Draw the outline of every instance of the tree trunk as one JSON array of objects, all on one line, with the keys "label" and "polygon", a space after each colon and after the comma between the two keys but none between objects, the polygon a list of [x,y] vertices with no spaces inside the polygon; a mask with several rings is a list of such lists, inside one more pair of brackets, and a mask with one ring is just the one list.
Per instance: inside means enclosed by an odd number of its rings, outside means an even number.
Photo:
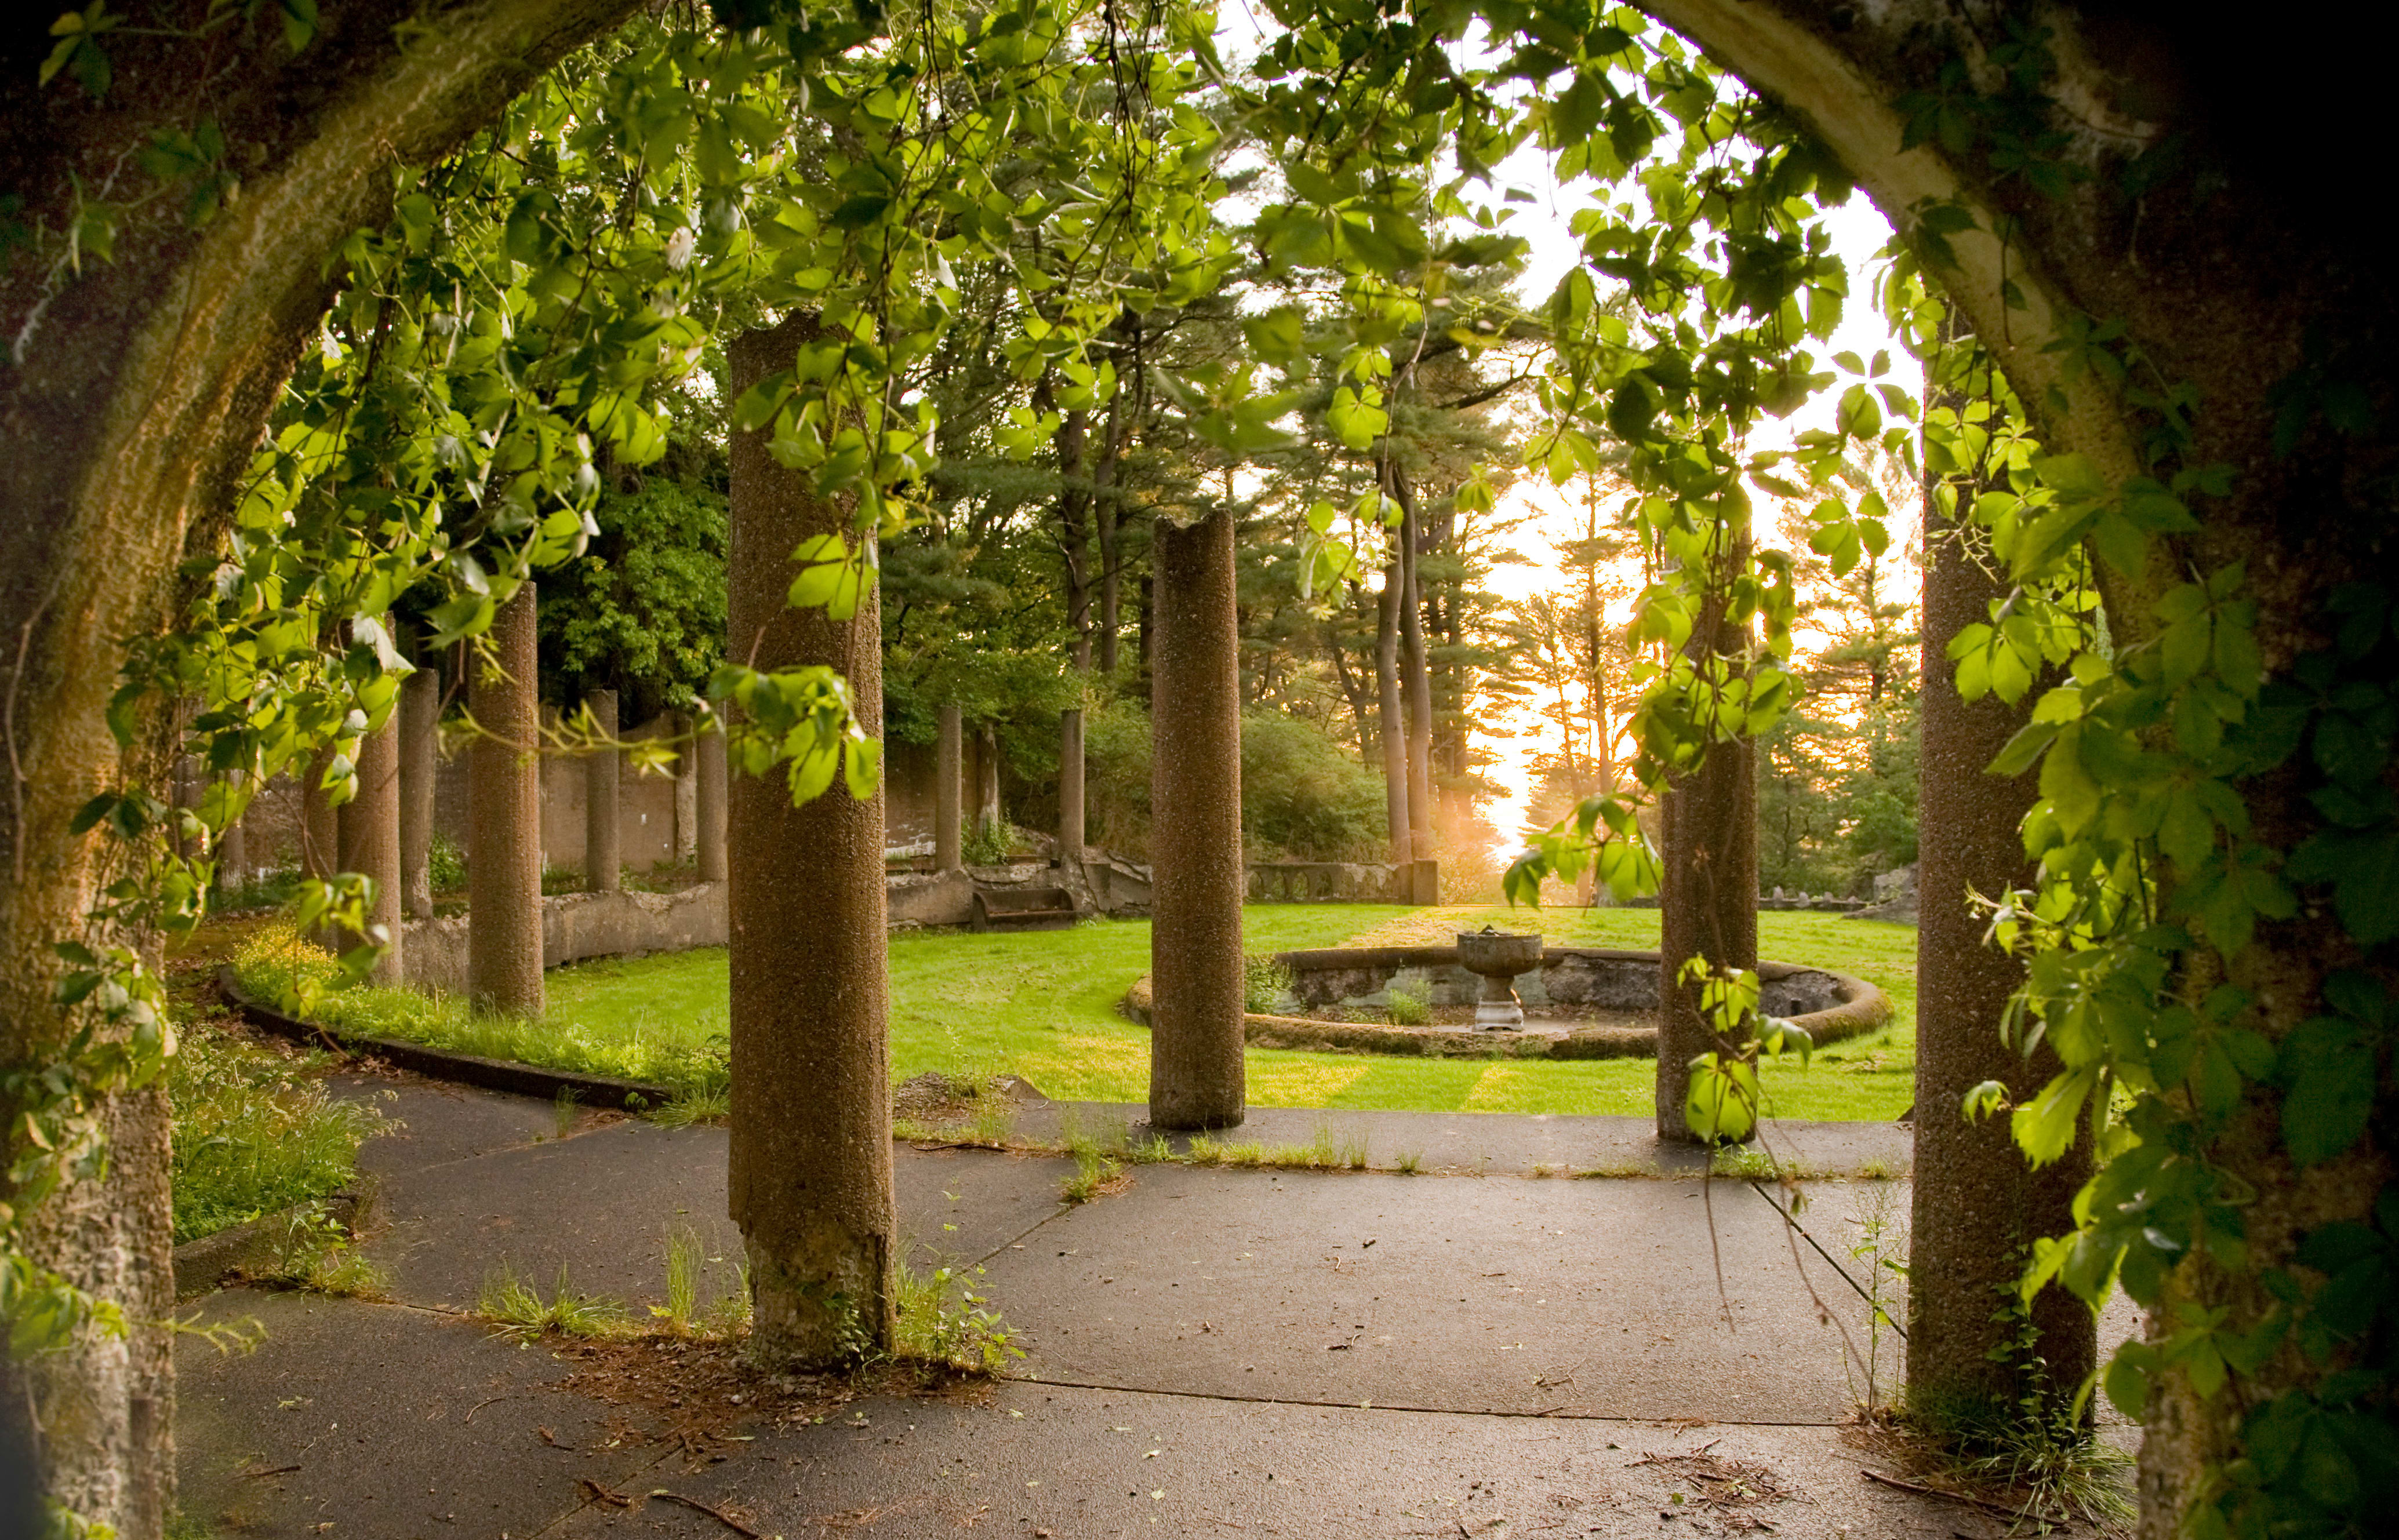
[{"label": "tree trunk", "polygon": [[1093,506],[1101,561],[1097,667],[1102,676],[1113,678],[1118,665],[1120,619],[1120,579],[1121,544],[1117,484],[1118,469],[1130,426],[1122,417],[1123,389],[1111,399],[1099,457],[1093,468]]},{"label": "tree trunk", "polygon": [[328,880],[340,871],[339,853],[338,814],[321,782],[334,757],[334,747],[329,743],[311,755],[302,773],[300,813],[297,831],[301,843],[299,865],[303,877]]},{"label": "tree trunk", "polygon": [[1423,599],[1418,573],[1420,530],[1412,489],[1396,464],[1391,468],[1392,490],[1403,507],[1402,536],[1403,591],[1401,611],[1399,665],[1405,716],[1405,766],[1412,853],[1418,858],[1430,858],[1436,849],[1430,780],[1431,708],[1429,658],[1422,615]]},{"label": "tree trunk", "polygon": [[1987,917],[1971,907],[1970,893],[1994,898],[2035,876],[2026,864],[2018,827],[2039,797],[2037,771],[2001,781],[1984,772],[2030,718],[2040,684],[2013,709],[1992,694],[1970,705],[1957,694],[1946,645],[1966,626],[1984,622],[2012,589],[1981,532],[1945,518],[1928,482],[1924,524],[1915,1154],[1906,1351],[1910,1412],[1969,1436],[2007,1426],[2028,1398],[2062,1403],[2074,1396],[2096,1363],[2095,1320],[2088,1308],[2063,1289],[2045,1290],[2035,1301],[2031,1358],[2016,1344],[2017,1318],[1998,1307],[2024,1269],[2031,1241],[2073,1229],[2072,1198],[2091,1171],[2087,1137],[2067,1158],[2030,1170],[2001,1115],[1968,1122],[1960,1111],[1967,1091],[1987,1079],[2003,1083],[2012,1101],[2027,1101],[2058,1072],[2056,1055],[2044,1050],[2028,1061],[2003,1042],[1999,1026],[2008,1000],[2024,982],[2024,965],[1986,940]]},{"label": "tree trunk", "polygon": [[[1154,647],[1155,601],[1154,577],[1152,572],[1145,570],[1138,581],[1137,641],[1139,674],[1136,688],[1136,695],[1146,696],[1154,695],[1153,658]],[[1155,519],[1151,545],[1155,547]]]},{"label": "tree trunk", "polygon": [[[585,889],[591,892],[617,892],[621,885],[619,781],[620,759],[612,743],[585,756],[586,827]],[[597,731],[612,741],[619,728],[617,693],[611,688],[590,691],[585,701]]]},{"label": "tree trunk", "polygon": [[495,614],[489,632],[493,656],[472,661],[469,708],[481,733],[469,752],[469,880],[468,997],[477,1011],[538,1018],[544,1006],[537,694],[537,594],[529,580]]},{"label": "tree trunk", "polygon": [[1088,413],[1078,409],[1065,412],[1055,438],[1062,484],[1057,503],[1068,625],[1074,633],[1073,664],[1078,673],[1089,673],[1092,660],[1090,570],[1089,487],[1085,484]]},{"label": "tree trunk", "polygon": [[939,708],[936,766],[935,856],[937,871],[948,872],[962,869],[962,725],[960,709],[953,704]]},{"label": "tree trunk", "polygon": [[403,912],[407,918],[430,919],[434,913],[430,871],[430,850],[434,829],[438,771],[439,717],[441,699],[441,679],[435,668],[422,664],[402,684],[399,710],[400,883]]},{"label": "tree trunk", "polygon": [[1160,519],[1153,527],[1153,561],[1159,583],[1153,707],[1153,1012],[1149,1121],[1159,1128],[1198,1129],[1237,1126],[1245,1117],[1244,982],[1240,907],[1244,894],[1240,805],[1240,695],[1235,601],[1234,517],[1222,510],[1187,529]]},{"label": "tree trunk", "polygon": [[1405,587],[1398,559],[1386,567],[1378,597],[1375,663],[1377,707],[1377,729],[1386,789],[1387,820],[1390,863],[1405,871],[1415,854],[1412,829],[1408,762],[1399,671],[1400,615],[1404,603]]},{"label": "tree trunk", "polygon": [[1058,863],[1062,873],[1079,879],[1085,841],[1085,767],[1083,710],[1071,708],[1061,712],[1061,751],[1058,801]]},{"label": "tree trunk", "polygon": [[[357,794],[338,809],[339,866],[370,880],[373,886],[367,914],[369,939],[380,931],[386,949],[370,975],[374,983],[389,986],[402,983],[402,886],[400,868],[400,782],[399,710],[397,703],[382,726],[361,736],[356,768]],[[366,942],[346,933],[341,939],[345,952]]]},{"label": "tree trunk", "polygon": [[701,883],[720,883],[728,880],[727,826],[728,774],[725,741],[721,728],[712,725],[698,735],[695,747],[697,764],[697,871]]},{"label": "tree trunk", "polygon": [[[750,1351],[756,1362],[783,1369],[830,1365],[889,1348],[896,1317],[891,1275],[898,1257],[891,1182],[883,792],[857,801],[840,785],[798,807],[779,769],[732,782],[730,887],[732,1107],[728,1183],[730,1213],[744,1234],[755,1316]],[[882,695],[877,595],[871,583],[852,620],[787,606],[791,551],[816,535],[852,535],[849,507],[817,495],[807,473],[784,468],[769,454],[764,431],[732,436],[728,634],[759,638],[754,665],[767,669],[824,664],[845,673],[861,728],[879,736]],[[797,313],[775,329],[740,333],[727,349],[735,397],[780,367],[820,332],[813,314]]]}]

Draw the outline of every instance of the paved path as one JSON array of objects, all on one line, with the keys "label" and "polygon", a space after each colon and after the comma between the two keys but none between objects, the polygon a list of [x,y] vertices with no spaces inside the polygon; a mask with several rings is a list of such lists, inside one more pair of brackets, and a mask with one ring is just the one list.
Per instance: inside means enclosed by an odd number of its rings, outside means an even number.
[{"label": "paved path", "polygon": [[[1719,1533],[1752,1514],[1785,1535],[1996,1533],[1970,1510],[1869,1484],[1842,1425],[1864,1384],[1858,1355],[1874,1344],[1879,1375],[1896,1371],[1895,1343],[1871,1333],[1865,1304],[1742,1183],[1674,1179],[1536,1180],[1514,1171],[1600,1164],[1582,1151],[1626,1144],[1620,1120],[1374,1114],[1374,1149],[1442,1151],[1448,1176],[1138,1167],[1129,1186],[1079,1208],[1058,1199],[1069,1160],[975,1150],[896,1150],[897,1201],[918,1264],[971,1264],[1026,1353],[1017,1379],[964,1398],[866,1399],[815,1425],[714,1408],[724,1426],[694,1442],[687,1423],[709,1394],[666,1402],[602,1386],[563,1387],[577,1357],[497,1336],[462,1315],[494,1269],[622,1299],[637,1316],[664,1297],[667,1236],[687,1226],[711,1260],[701,1301],[739,1287],[739,1242],[724,1215],[724,1133],[581,1116],[563,1139],[551,1106],[442,1087],[355,1080],[409,1127],[362,1155],[383,1182],[381,1229],[366,1249],[393,1273],[388,1304],[228,1291],[204,1302],[212,1320],[259,1319],[268,1335],[256,1353],[224,1358],[186,1338],[179,1424],[185,1510],[230,1533],[395,1536],[737,1533],[700,1507],[645,1494],[658,1488],[717,1508],[762,1534],[1053,1534],[1457,1535]],[[1864,1218],[1905,1213],[1903,1182],[1817,1182],[1804,1223],[1844,1260]],[[1702,1446],[1788,1496],[1753,1507],[1711,1506],[1704,1466],[1664,1464]],[[1875,1129],[1844,1156],[1836,1135],[1819,1136],[1828,1166],[1890,1141]],[[1271,1143],[1313,1136],[1294,1128],[1244,1131]],[[1077,1110],[1086,1128],[1118,1113]]]}]

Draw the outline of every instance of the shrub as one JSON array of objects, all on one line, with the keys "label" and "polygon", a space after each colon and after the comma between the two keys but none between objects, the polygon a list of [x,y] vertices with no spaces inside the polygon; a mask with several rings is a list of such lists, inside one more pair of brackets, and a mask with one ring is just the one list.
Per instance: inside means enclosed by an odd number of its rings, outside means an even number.
[{"label": "shrub", "polygon": [[431,838],[428,859],[430,887],[438,893],[465,889],[468,881],[465,852],[455,840],[445,834],[437,833]]},{"label": "shrub", "polygon": [[1295,982],[1293,970],[1271,954],[1251,953],[1244,956],[1244,1007],[1247,1012],[1260,1014],[1273,1013]]},{"label": "shrub", "polygon": [[240,1042],[199,1022],[185,1028],[176,1054],[169,1062],[168,1087],[174,1116],[170,1162],[175,1241],[180,1243],[339,1191],[352,1182],[357,1148],[380,1128],[382,1118],[372,1107],[333,1099],[320,1084],[294,1081],[292,1059]]},{"label": "shrub", "polygon": [[1014,830],[1006,819],[986,817],[979,820],[974,829],[964,835],[961,843],[962,858],[967,865],[983,866],[1003,864],[1008,860],[1014,844]]},{"label": "shrub", "polygon": [[1422,1026],[1430,1023],[1430,989],[1425,984],[1404,985],[1394,983],[1389,990],[1388,1012],[1392,1024],[1405,1026]]}]

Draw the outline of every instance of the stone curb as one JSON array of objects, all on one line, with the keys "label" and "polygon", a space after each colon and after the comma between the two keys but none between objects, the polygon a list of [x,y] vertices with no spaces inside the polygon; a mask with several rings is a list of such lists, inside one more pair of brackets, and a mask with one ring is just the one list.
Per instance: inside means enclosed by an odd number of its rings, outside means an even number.
[{"label": "stone curb", "polygon": [[430,1077],[517,1095],[553,1101],[568,1093],[588,1106],[638,1110],[673,1101],[673,1090],[659,1085],[464,1054],[401,1040],[342,1033],[327,1027],[292,1018],[245,994],[229,965],[219,967],[215,983],[227,1004],[251,1024],[298,1042],[373,1058]]},{"label": "stone curb", "polygon": [[378,1186],[373,1178],[359,1178],[352,1188],[293,1206],[176,1246],[171,1256],[176,1302],[180,1304],[217,1290],[227,1277],[237,1272],[253,1274],[274,1255],[278,1233],[305,1210],[317,1206],[353,1236],[370,1221]]},{"label": "stone curb", "polygon": [[[1376,1025],[1244,1013],[1244,1040],[1251,1047],[1321,1051],[1362,1052],[1419,1057],[1540,1059],[1565,1060],[1655,1057],[1655,1029],[1600,1028],[1561,1038],[1529,1038],[1482,1032],[1423,1032]],[[1847,997],[1841,1004],[1790,1019],[1818,1047],[1878,1030],[1893,1020],[1895,1008],[1878,986],[1837,970],[1760,960],[1756,971],[1769,980],[1806,970],[1834,978]],[[1430,948],[1345,949],[1404,966],[1454,960],[1453,949]],[[1119,1013],[1144,1028],[1153,1025],[1154,1001],[1151,976],[1142,975],[1119,1002]],[[1611,959],[1658,961],[1658,952],[1607,950],[1603,953]]]}]

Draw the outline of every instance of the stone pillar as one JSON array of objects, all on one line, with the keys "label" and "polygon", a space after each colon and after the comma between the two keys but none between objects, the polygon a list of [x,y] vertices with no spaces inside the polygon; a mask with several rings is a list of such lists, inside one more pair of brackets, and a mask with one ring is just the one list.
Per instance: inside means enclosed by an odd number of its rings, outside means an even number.
[{"label": "stone pillar", "polygon": [[[586,806],[585,889],[591,892],[615,892],[620,888],[619,754],[613,745],[585,755]],[[612,741],[618,730],[617,694],[612,688],[589,691],[585,701],[597,731]]]},{"label": "stone pillar", "polygon": [[960,709],[953,704],[939,708],[936,766],[935,838],[937,871],[958,871],[962,865],[962,728]]},{"label": "stone pillar", "polygon": [[[1700,763],[1670,777],[1661,802],[1660,977],[1655,1100],[1658,1136],[1662,1140],[1687,1142],[1693,1139],[1685,1115],[1692,1059],[1719,1047],[1716,1033],[1701,1009],[1702,984],[1680,982],[1681,968],[1693,957],[1704,958],[1710,968],[1754,968],[1757,961],[1756,910],[1758,881],[1755,739],[1740,736],[1709,744]],[[1685,653],[1698,663],[1742,656],[1751,643],[1748,628],[1729,615],[1728,578],[1749,563],[1750,536],[1745,508],[1727,516],[1735,521],[1724,532]]]},{"label": "stone pillar", "polygon": [[[400,769],[399,709],[397,702],[382,725],[360,737],[356,764],[356,795],[337,809],[338,864],[341,870],[366,877],[373,885],[367,915],[370,937],[380,927],[387,947],[370,976],[373,983],[394,986],[404,981],[402,963],[402,886],[400,866]],[[366,943],[359,938],[343,931],[337,939],[345,952]]]},{"label": "stone pillar", "polygon": [[1058,862],[1062,874],[1079,875],[1085,842],[1085,764],[1082,709],[1063,709],[1061,716],[1061,758],[1058,794]]},{"label": "stone pillar", "polygon": [[470,710],[481,732],[470,751],[468,996],[477,1010],[537,1017],[544,1007],[538,755],[536,592],[529,580],[495,615],[489,636],[495,657],[470,661]]},{"label": "stone pillar", "polygon": [[436,669],[422,666],[402,683],[399,713],[400,888],[403,912],[408,918],[427,919],[434,915],[429,863],[436,802],[439,725],[441,682]]},{"label": "stone pillar", "polygon": [[[688,861],[696,862],[698,847],[698,756],[696,741],[678,755],[675,764],[672,862],[679,865]],[[682,718],[685,730],[689,729],[690,718]]]},{"label": "stone pillar", "polygon": [[1245,1117],[1244,991],[1240,907],[1244,890],[1240,804],[1240,714],[1233,520],[1221,512],[1186,530],[1158,520],[1152,547],[1156,577],[1153,682],[1153,1018],[1149,1105],[1151,1123],[1161,1128],[1192,1129],[1236,1126]]},{"label": "stone pillar", "polygon": [[216,851],[217,885],[221,889],[244,885],[250,879],[250,858],[241,819],[234,818],[219,832]]},{"label": "stone pillar", "polygon": [[704,883],[724,883],[727,874],[727,767],[725,740],[721,728],[712,724],[698,736],[695,748],[697,765],[697,864],[698,880]]},{"label": "stone pillar", "polygon": [[2001,1039],[2002,1011],[2025,975],[2020,961],[1986,943],[1987,916],[1971,907],[1969,892],[1993,896],[2033,879],[2017,831],[2039,795],[2037,770],[2003,781],[1984,771],[2025,723],[2048,681],[2038,682],[2013,708],[1991,695],[1969,705],[1958,695],[1946,646],[1963,627],[1987,620],[1990,603],[2008,595],[2003,566],[1969,550],[1981,533],[1951,522],[1928,496],[1923,565],[1918,1035],[1907,1362],[1909,1407],[1936,1426],[2014,1416],[2024,1396],[2045,1393],[2057,1404],[2071,1397],[2097,1360],[2095,1324],[2090,1311],[2062,1286],[2037,1294],[2031,1318],[2046,1383],[2032,1383],[2026,1356],[2009,1348],[2018,1325],[1999,1309],[2019,1273],[2030,1240],[2073,1230],[2072,1199],[2091,1171],[2088,1133],[2061,1159],[2034,1171],[2015,1146],[2005,1114],[1969,1123],[1960,1114],[1964,1093],[1986,1079],[2002,1083],[2012,1100],[2028,1100],[2059,1071],[2058,1060],[2044,1047],[2028,1060]]},{"label": "stone pillar", "polygon": [[[732,1100],[728,1178],[729,1213],[744,1234],[753,1305],[752,1358],[775,1368],[829,1365],[888,1347],[896,1326],[892,1270],[899,1258],[891,1169],[883,791],[855,800],[841,782],[796,808],[781,765],[761,777],[739,776],[729,785]],[[882,700],[877,591],[870,583],[852,619],[835,622],[822,611],[788,608],[792,550],[816,535],[853,535],[849,507],[817,495],[808,473],[783,468],[767,450],[766,433],[752,430],[731,438],[728,634],[742,638],[760,669],[823,664],[847,671],[852,707],[867,735],[879,735]],[[738,397],[819,335],[815,317],[802,311],[773,330],[739,334],[728,345],[732,393]]]}]

